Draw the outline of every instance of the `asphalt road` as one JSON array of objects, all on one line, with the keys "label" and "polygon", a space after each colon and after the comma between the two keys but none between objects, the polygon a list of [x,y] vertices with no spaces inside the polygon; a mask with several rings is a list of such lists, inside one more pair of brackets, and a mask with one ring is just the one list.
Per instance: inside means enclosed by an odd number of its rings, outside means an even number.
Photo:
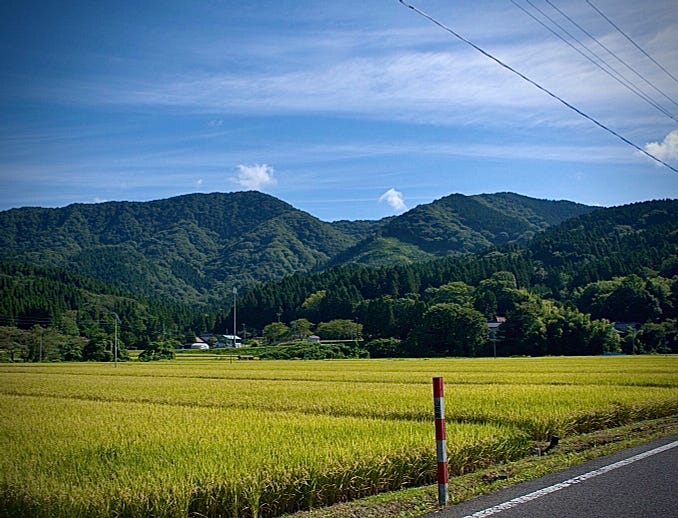
[{"label": "asphalt road", "polygon": [[548,476],[504,489],[455,506],[450,507],[428,514],[426,518],[448,518],[469,517],[478,518],[492,516],[499,518],[620,518],[624,517],[643,518],[678,518],[678,434],[618,452]]}]

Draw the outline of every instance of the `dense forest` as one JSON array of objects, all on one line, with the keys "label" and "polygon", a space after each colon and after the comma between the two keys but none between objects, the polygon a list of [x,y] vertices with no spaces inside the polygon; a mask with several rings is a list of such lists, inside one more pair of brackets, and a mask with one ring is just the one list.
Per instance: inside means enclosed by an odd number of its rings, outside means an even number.
[{"label": "dense forest", "polygon": [[[304,214],[262,194],[272,213],[282,207],[282,214],[261,220],[249,233],[240,227],[242,244],[236,256],[253,261],[274,251],[261,243],[284,243],[287,251],[275,260],[297,272],[243,284],[238,295],[238,330],[272,344],[304,339],[316,333],[323,340],[347,340],[355,345],[326,349],[326,356],[521,355],[658,352],[677,351],[678,265],[678,201],[666,200],[595,210],[567,202],[547,202],[508,194],[467,197],[452,196],[381,222],[316,223],[332,229],[322,240],[306,223]],[[151,220],[126,232],[141,241],[150,239],[145,233],[177,232],[187,239],[187,248],[143,253],[124,240],[118,222],[134,203],[107,206],[112,215],[92,220],[82,215],[92,206],[72,206],[66,209],[18,209],[34,216],[25,222],[12,210],[13,231],[4,231],[5,261],[0,264],[0,358],[12,360],[110,360],[116,337],[123,357],[125,348],[141,348],[153,354],[202,332],[232,333],[232,298],[224,272],[217,283],[207,269],[224,269],[206,259],[216,240],[201,241],[208,233],[226,233],[221,220],[205,209],[212,230],[197,222],[194,204],[207,198],[182,197],[189,213],[169,212],[167,205],[154,208],[175,222],[193,220],[194,232],[165,223],[164,231]],[[311,245],[325,250],[323,259],[311,253],[304,268],[284,262],[285,253],[297,256]],[[26,234],[41,220],[62,221],[48,241],[45,229],[29,238]],[[459,230],[461,218],[487,240],[481,241]],[[163,279],[172,285],[173,297],[154,289]],[[163,277],[168,271],[181,272],[182,285]],[[78,219],[80,229],[72,234],[63,230]],[[66,268],[71,257],[82,261],[76,270]],[[196,304],[195,296],[203,291],[215,293]],[[371,247],[370,261],[360,264],[360,255]],[[170,267],[166,271],[155,264],[154,253]],[[335,232],[343,236],[340,244],[328,245]],[[309,357],[309,351],[297,343],[298,355]],[[193,266],[177,258],[197,256]],[[469,246],[451,249],[465,238]],[[50,246],[35,246],[43,238]],[[436,226],[455,230],[440,233]],[[427,220],[425,213],[438,213]],[[266,207],[255,216],[261,219]],[[285,354],[295,354],[290,346]]]},{"label": "dense forest", "polygon": [[87,277],[60,269],[39,267],[15,263],[0,262],[0,359],[33,361],[46,360],[88,360],[107,361],[113,359],[116,334],[121,359],[126,358],[125,347],[148,349],[158,348],[157,341],[180,341],[186,332],[193,329],[205,329],[209,325],[209,318],[185,305],[163,303],[156,300],[141,298]]},{"label": "dense forest", "polygon": [[526,239],[534,232],[591,210],[585,206],[572,203],[537,200],[507,193],[474,197],[454,195],[415,208],[396,218],[368,221],[326,223],[275,198],[258,192],[196,194],[149,202],[110,202],[98,204],[76,204],[57,209],[23,208],[0,212],[0,260],[66,269],[142,296],[207,307],[219,303],[235,287],[242,290],[258,283],[279,279],[296,272],[318,271],[333,265],[351,262],[386,265],[427,260],[450,254],[472,252],[489,245]]},{"label": "dense forest", "polygon": [[[597,210],[541,232],[525,246],[509,245],[487,249],[482,252],[421,263],[375,268],[354,264],[342,265],[313,275],[292,275],[279,282],[264,284],[249,291],[240,303],[240,310],[254,326],[276,321],[293,322],[301,318],[313,322],[325,322],[339,319],[355,321],[366,340],[391,339],[401,341],[397,346],[391,341],[389,347],[396,347],[401,354],[488,354],[488,346],[499,347],[500,354],[589,354],[614,351],[643,352],[675,350],[678,300],[678,201],[658,201]],[[446,347],[444,336],[453,336],[458,324],[449,323],[472,317],[479,336],[465,341],[476,345],[471,349],[458,349],[462,340],[455,338]],[[487,329],[477,323],[505,317],[492,344],[488,339]],[[613,322],[631,324],[620,327],[622,333],[614,331]]]}]

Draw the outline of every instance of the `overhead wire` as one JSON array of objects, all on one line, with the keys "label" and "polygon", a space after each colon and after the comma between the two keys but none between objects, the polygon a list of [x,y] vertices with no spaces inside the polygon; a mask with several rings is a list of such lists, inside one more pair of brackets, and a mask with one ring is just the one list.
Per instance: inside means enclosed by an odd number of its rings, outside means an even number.
[{"label": "overhead wire", "polygon": [[629,64],[616,53],[605,45],[597,38],[564,12],[564,11],[552,3],[551,0],[545,0],[551,7],[578,29],[587,36],[629,70],[633,73],[646,84],[669,101],[678,107],[678,103],[672,98]]},{"label": "overhead wire", "polygon": [[614,69],[603,59],[599,56],[547,14],[529,0],[525,1],[538,12],[585,49],[590,55],[585,53],[574,45],[551,27],[545,23],[514,0],[510,0],[514,5],[565,43],[605,73],[659,111],[676,122],[678,122],[677,118],[648,96],[634,85],[625,77]]},{"label": "overhead wire", "polygon": [[581,110],[561,97],[519,71],[483,49],[448,26],[444,24],[425,12],[403,0],[398,0],[402,5],[412,10],[435,25],[442,29],[488,58],[556,100],[568,108],[596,125],[659,164],[664,166],[678,174],[678,169],[672,166],[631,141],[622,135]]},{"label": "overhead wire", "polygon": [[611,25],[620,33],[630,42],[642,53],[677,83],[678,83],[678,79],[669,71],[657,61],[617,25],[597,7],[589,0],[586,0],[589,5],[603,18]]},{"label": "overhead wire", "polygon": [[[4,315],[0,314],[0,325],[8,324],[12,324],[16,322],[20,322],[23,324],[36,325],[40,325],[44,327],[48,327],[55,325],[55,321],[50,317],[22,316],[24,315]],[[116,323],[97,319],[96,321],[90,321],[100,326],[115,326]],[[117,324],[119,329],[127,329],[132,330],[133,326],[121,322]]]}]

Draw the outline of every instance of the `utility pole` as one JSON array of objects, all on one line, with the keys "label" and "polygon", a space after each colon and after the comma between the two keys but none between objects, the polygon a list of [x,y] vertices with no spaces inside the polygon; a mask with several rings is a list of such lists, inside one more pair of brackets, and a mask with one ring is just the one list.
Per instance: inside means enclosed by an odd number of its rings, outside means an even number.
[{"label": "utility pole", "polygon": [[233,286],[233,346],[235,349],[236,345],[237,321],[236,317],[237,293],[237,288]]},{"label": "utility pole", "polygon": [[113,311],[110,312],[115,316],[116,320],[114,322],[114,364],[117,369],[118,362],[118,325],[120,321],[119,317],[117,313]]}]

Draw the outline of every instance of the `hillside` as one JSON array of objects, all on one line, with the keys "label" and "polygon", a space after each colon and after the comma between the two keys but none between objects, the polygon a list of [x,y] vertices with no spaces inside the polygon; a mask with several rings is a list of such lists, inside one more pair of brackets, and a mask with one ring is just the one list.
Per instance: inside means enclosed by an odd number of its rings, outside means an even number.
[{"label": "hillside", "polygon": [[195,194],[148,202],[110,202],[98,204],[75,204],[56,209],[24,208],[0,212],[0,260],[69,270],[139,295],[180,303],[219,304],[228,299],[232,286],[243,287],[280,278],[291,273],[318,270],[348,261],[371,265],[387,265],[425,261],[436,256],[477,251],[498,243],[526,241],[537,231],[591,209],[574,203],[538,200],[507,193],[469,197],[454,195],[417,207],[402,215],[377,221],[344,221],[326,223],[271,196],[256,192]]},{"label": "hillside", "polygon": [[[588,284],[634,274],[646,276],[655,272],[668,279],[678,275],[678,199],[640,203],[618,207],[598,209],[549,228],[522,246],[510,245],[500,246],[487,253],[454,255],[425,262],[376,268],[357,264],[343,264],[319,273],[296,276],[255,287],[243,298],[241,312],[248,315],[248,322],[262,324],[273,321],[279,309],[283,309],[283,318],[289,321],[302,317],[321,320],[336,318],[354,318],[353,309],[365,301],[388,297],[393,299],[424,296],[427,289],[458,281],[473,286],[501,271],[507,271],[514,275],[519,286],[553,299],[567,301],[571,295]],[[322,299],[312,312],[308,303],[313,294],[322,294]],[[678,291],[673,295],[665,293],[659,297],[678,297]]]},{"label": "hillside", "polygon": [[[116,316],[121,319],[118,331],[122,343],[138,347],[147,344],[150,337],[156,338],[167,332],[175,333],[186,328],[201,328],[205,316],[188,305],[170,304],[140,297],[75,273],[59,269],[0,262],[0,341],[6,350],[9,344],[21,349],[35,360],[37,356],[36,346],[38,341],[42,342],[42,334],[32,339],[28,335],[17,344],[8,329],[17,327],[24,330],[49,327],[62,335],[54,338],[54,358],[60,358],[56,353],[71,337],[86,336],[104,347],[105,335],[113,333]],[[66,352],[62,351],[62,358],[83,359],[83,352],[74,347]]]},{"label": "hillside", "polygon": [[181,302],[205,302],[229,292],[231,286],[279,278],[288,273],[309,270],[355,243],[355,239],[327,224],[273,197],[256,192],[197,194],[143,203],[115,202],[96,204],[76,204],[57,209],[21,208],[0,213],[0,260],[21,262],[43,266],[65,268],[137,294]]},{"label": "hillside", "polygon": [[[239,275],[242,280],[268,275],[270,281],[241,286],[237,315],[252,334],[274,321],[289,323],[301,318],[318,324],[340,319],[363,327],[366,337],[404,340],[400,354],[429,354],[418,345],[431,340],[423,317],[443,304],[454,303],[481,319],[506,314],[514,327],[511,348],[504,348],[504,354],[585,354],[616,349],[611,321],[643,322],[638,341],[646,352],[678,348],[675,323],[678,307],[678,200],[655,201],[592,211],[542,231],[524,245],[509,243],[474,253],[454,254],[428,261],[395,264],[398,257],[419,253],[414,245],[377,234],[373,237],[372,260],[379,254],[384,262],[377,267],[349,262],[316,272],[300,271],[276,280],[275,276],[312,262],[317,256],[306,252],[323,248],[331,253],[342,246],[324,241],[339,230],[321,222],[265,195],[261,200],[276,208],[255,227],[229,240],[199,217],[156,231],[154,248],[141,246],[151,239],[136,227],[137,241],[121,240],[119,227],[93,233],[97,219],[82,227],[91,230],[70,235],[57,225],[37,235],[53,246],[24,250],[27,257],[72,261],[69,269],[0,261],[0,331],[0,350],[24,341],[24,354],[34,360],[40,356],[35,346],[42,338],[40,326],[48,325],[65,336],[88,337],[95,348],[89,351],[81,344],[70,351],[57,351],[55,358],[96,358],[110,355],[116,313],[121,319],[119,328],[122,341],[129,346],[144,348],[166,336],[178,341],[204,331],[227,332],[232,324],[230,284],[217,280]],[[549,322],[538,348],[531,332],[546,327],[530,323]],[[45,213],[28,208],[28,213],[56,219],[57,208]],[[108,285],[83,272],[95,272],[116,281]],[[20,340],[12,334],[17,326],[31,332]],[[135,215],[128,206],[127,222],[142,220],[143,213]],[[587,336],[587,348],[578,348],[580,332]],[[31,242],[28,235],[14,235],[15,242]],[[196,304],[190,299],[194,292],[201,296],[204,304]],[[225,242],[235,249],[227,255],[221,247]],[[73,211],[67,212],[65,221],[74,221]],[[194,262],[180,261],[189,256]]]},{"label": "hillside", "polygon": [[453,254],[476,252],[493,246],[511,243],[526,243],[538,232],[569,219],[591,211],[593,207],[566,201],[539,200],[511,193],[500,193],[469,196],[458,194],[450,195],[428,204],[420,205],[397,217],[385,222],[377,231],[334,259],[333,265],[349,262],[378,266],[387,264],[419,262]]}]

